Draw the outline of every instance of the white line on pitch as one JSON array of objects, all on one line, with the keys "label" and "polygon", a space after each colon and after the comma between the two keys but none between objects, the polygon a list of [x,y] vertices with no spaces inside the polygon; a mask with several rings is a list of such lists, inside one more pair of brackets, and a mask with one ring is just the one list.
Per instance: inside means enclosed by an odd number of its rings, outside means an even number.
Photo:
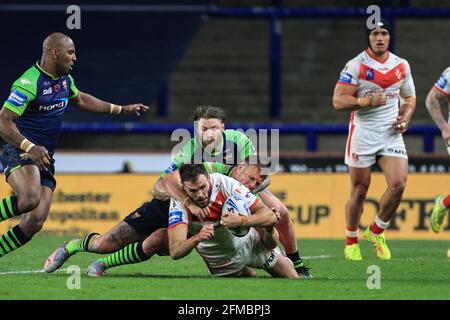
[{"label": "white line on pitch", "polygon": [[331,255],[319,255],[315,256],[303,256],[300,258],[305,259],[325,259],[332,258],[335,256]]},{"label": "white line on pitch", "polygon": [[[30,274],[41,273],[45,273],[44,269],[40,269],[42,270],[30,270],[14,271],[0,272],[0,275],[6,275],[23,274]],[[63,272],[68,270],[66,269],[60,269],[55,272]]]}]

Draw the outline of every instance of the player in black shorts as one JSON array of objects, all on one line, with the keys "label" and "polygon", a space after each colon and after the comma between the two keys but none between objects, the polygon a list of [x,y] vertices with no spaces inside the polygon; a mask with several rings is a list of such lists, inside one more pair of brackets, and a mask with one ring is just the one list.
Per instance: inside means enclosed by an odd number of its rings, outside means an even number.
[{"label": "player in black shorts", "polygon": [[54,177],[54,161],[53,156],[62,122],[62,118],[65,110],[69,105],[86,111],[94,112],[129,115],[147,111],[148,107],[141,104],[136,104],[120,106],[100,100],[93,96],[78,90],[70,73],[76,61],[75,47],[73,41],[67,36],[61,33],[52,33],[44,40],[42,57],[19,78],[13,83],[10,94],[0,111],[0,135],[6,143],[4,147],[2,160],[7,183],[11,186],[15,194],[0,200],[0,222],[15,216],[21,216],[21,222],[0,237],[0,257],[5,255],[19,248],[29,241],[42,227],[49,213],[52,197],[56,184]]}]

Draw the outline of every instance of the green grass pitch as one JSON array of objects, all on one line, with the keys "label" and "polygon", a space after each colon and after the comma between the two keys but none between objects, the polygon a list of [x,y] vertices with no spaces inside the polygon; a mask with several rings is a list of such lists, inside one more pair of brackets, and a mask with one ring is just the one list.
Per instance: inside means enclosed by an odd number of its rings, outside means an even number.
[{"label": "green grass pitch", "polygon": [[[362,239],[361,244],[363,262],[348,262],[343,257],[343,240],[299,240],[299,247],[303,255],[309,257],[314,279],[302,280],[273,279],[262,270],[258,270],[258,277],[254,279],[213,278],[196,252],[181,260],[174,261],[167,257],[154,256],[151,260],[138,264],[109,269],[103,278],[91,278],[85,275],[84,271],[88,264],[101,256],[89,253],[80,253],[72,257],[63,266],[60,271],[50,274],[39,272],[43,267],[44,261],[57,245],[68,238],[48,236],[36,236],[28,245],[0,259],[0,299],[166,299],[170,300],[187,299],[209,299],[232,300],[248,299],[263,300],[343,299],[450,299],[450,261],[447,257],[449,241],[388,241],[393,255],[392,261],[381,261],[376,258],[371,246]],[[72,265],[78,265],[81,269],[80,289],[68,289],[66,285],[69,275],[66,269]],[[368,273],[368,268],[371,264],[380,267],[380,289],[368,289],[367,282],[372,273]]]}]

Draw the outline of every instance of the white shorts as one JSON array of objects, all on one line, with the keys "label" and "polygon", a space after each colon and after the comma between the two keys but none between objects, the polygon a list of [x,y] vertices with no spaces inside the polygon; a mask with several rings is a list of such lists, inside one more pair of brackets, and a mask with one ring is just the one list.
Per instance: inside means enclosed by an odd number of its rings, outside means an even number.
[{"label": "white shorts", "polygon": [[371,166],[376,163],[377,156],[387,156],[408,159],[407,153],[402,134],[395,132],[393,128],[384,132],[373,131],[354,124],[350,124],[349,129],[349,133],[346,146],[345,159],[345,164],[351,167],[362,168],[366,168]]},{"label": "white shorts", "polygon": [[259,234],[255,228],[251,228],[248,234],[243,239],[242,246],[237,251],[235,255],[229,258],[219,261],[212,261],[204,257],[203,258],[207,265],[212,275],[217,276],[238,276],[242,275],[246,267],[250,267],[260,269],[270,269],[274,267],[279,258],[282,254],[280,249],[276,248],[271,250],[267,249],[262,243]]}]

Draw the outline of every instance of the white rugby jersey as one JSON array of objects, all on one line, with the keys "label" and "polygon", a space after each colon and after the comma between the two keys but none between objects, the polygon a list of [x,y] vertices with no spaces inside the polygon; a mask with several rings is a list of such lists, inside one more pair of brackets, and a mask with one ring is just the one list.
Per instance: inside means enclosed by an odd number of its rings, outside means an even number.
[{"label": "white rugby jersey", "polygon": [[409,64],[406,60],[399,57],[389,52],[386,60],[382,62],[367,49],[349,61],[341,72],[338,84],[357,86],[357,98],[365,97],[375,90],[385,89],[387,96],[387,100],[385,105],[376,107],[370,107],[358,110],[352,112],[350,122],[372,130],[383,131],[391,129],[399,113],[399,97],[415,96],[415,88]]},{"label": "white rugby jersey", "polygon": [[[168,230],[181,223],[188,224],[188,231],[191,235],[198,233],[204,224],[210,223],[219,222],[221,218],[221,212],[223,205],[228,197],[233,196],[241,196],[250,210],[257,204],[258,200],[247,188],[233,178],[218,173],[214,173],[210,175],[211,190],[210,205],[210,215],[202,222],[185,207],[178,201],[172,197],[169,212],[169,217]],[[200,242],[197,246],[197,250],[199,254],[209,259],[216,259],[219,261],[225,258],[232,257],[241,246],[246,237],[235,237],[229,232],[227,228],[220,226],[215,231],[215,235],[209,240]]]}]

